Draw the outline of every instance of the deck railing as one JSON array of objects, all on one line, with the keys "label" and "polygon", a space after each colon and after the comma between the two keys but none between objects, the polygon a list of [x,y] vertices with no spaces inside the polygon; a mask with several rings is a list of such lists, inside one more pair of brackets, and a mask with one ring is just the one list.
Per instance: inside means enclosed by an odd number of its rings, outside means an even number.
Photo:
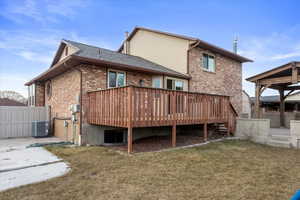
[{"label": "deck railing", "polygon": [[225,96],[168,90],[133,86],[129,86],[125,87],[94,91],[89,92],[89,101],[88,122],[92,124],[122,127],[142,127],[163,126],[191,124],[216,123],[226,123],[232,132],[234,131],[236,115],[232,106],[231,106],[229,97]]}]

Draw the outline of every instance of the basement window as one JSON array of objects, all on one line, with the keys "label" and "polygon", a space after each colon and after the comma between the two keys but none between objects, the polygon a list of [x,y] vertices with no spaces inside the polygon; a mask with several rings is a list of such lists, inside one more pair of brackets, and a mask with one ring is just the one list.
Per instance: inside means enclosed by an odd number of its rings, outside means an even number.
[{"label": "basement window", "polygon": [[123,130],[105,130],[104,133],[104,143],[107,144],[119,144],[124,143],[124,135]]}]

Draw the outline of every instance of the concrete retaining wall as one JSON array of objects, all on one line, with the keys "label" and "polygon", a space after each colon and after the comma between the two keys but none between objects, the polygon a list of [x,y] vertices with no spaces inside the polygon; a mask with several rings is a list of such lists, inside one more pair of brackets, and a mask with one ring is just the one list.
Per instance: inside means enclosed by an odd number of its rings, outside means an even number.
[{"label": "concrete retaining wall", "polygon": [[300,120],[291,120],[290,123],[290,129],[291,139],[291,143],[294,148],[300,148]]},{"label": "concrete retaining wall", "polygon": [[[273,128],[279,128],[280,126],[280,113],[278,112],[265,112],[262,114],[262,118],[265,119],[270,119],[270,127]],[[286,128],[290,128],[290,120],[300,120],[300,113],[296,112],[285,112],[285,126]]]},{"label": "concrete retaining wall", "polygon": [[237,126],[235,136],[240,138],[241,139],[248,139],[254,142],[259,143],[266,144],[267,142],[270,129],[270,120],[268,119],[243,119],[239,118],[241,119],[237,119]]}]

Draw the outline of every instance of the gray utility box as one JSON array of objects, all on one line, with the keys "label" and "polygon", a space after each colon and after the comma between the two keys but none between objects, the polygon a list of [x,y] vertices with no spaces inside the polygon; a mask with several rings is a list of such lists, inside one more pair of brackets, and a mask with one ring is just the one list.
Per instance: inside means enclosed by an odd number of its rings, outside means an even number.
[{"label": "gray utility box", "polygon": [[47,121],[33,121],[32,124],[32,136],[35,137],[47,137],[48,135],[49,126],[49,122]]}]

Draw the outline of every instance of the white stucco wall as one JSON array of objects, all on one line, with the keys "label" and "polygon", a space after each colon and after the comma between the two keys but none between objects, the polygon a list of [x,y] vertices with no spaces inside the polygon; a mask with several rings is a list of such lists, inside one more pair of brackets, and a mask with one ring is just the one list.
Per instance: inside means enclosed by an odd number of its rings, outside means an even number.
[{"label": "white stucco wall", "polygon": [[144,30],[138,30],[134,36],[129,42],[129,54],[139,56],[174,70],[183,73],[187,73],[187,53],[189,46],[190,41],[183,39],[162,34],[152,32]]}]

